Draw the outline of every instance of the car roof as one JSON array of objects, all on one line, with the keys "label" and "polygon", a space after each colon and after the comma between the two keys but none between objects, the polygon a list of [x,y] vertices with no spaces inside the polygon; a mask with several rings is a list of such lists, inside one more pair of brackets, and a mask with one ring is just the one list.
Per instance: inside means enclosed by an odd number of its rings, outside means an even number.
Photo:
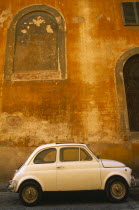
[{"label": "car roof", "polygon": [[73,143],[69,142],[71,143],[57,143],[45,144],[40,146],[36,148],[38,150],[49,147],[53,147],[64,146],[78,146],[87,145],[83,143]]},{"label": "car roof", "polygon": [[25,165],[27,165],[36,153],[40,151],[41,150],[45,149],[46,148],[54,147],[69,146],[83,146],[87,147],[88,146],[84,143],[75,143],[69,142],[71,143],[55,143],[40,145],[42,146],[37,147],[29,157],[25,163]]},{"label": "car roof", "polygon": [[53,147],[67,146],[84,146],[82,145],[86,146],[86,144],[82,143],[52,143],[50,144],[45,144],[40,146],[35,149],[33,153],[35,153],[40,150],[43,149]]}]

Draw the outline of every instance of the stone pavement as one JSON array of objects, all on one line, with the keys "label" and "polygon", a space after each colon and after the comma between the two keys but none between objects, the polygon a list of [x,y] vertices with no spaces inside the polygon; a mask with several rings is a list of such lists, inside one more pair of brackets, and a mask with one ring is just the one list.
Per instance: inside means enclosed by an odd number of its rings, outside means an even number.
[{"label": "stone pavement", "polygon": [[118,204],[114,203],[110,203],[107,199],[104,192],[100,191],[92,191],[72,192],[48,192],[44,194],[44,198],[42,202],[39,206],[31,207],[26,207],[20,202],[19,197],[17,193],[5,192],[0,192],[0,210],[33,210],[31,209],[38,210],[88,210],[92,210],[90,209],[98,210],[102,210],[100,209],[107,210],[124,210],[137,209],[139,210],[139,188],[135,188],[137,189],[130,190],[129,196],[126,202],[120,203]]}]

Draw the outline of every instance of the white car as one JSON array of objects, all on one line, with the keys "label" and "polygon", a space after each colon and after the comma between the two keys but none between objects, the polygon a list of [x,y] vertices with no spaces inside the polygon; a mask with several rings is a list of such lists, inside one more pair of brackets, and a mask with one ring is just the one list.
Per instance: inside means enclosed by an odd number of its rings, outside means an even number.
[{"label": "white car", "polygon": [[129,187],[135,186],[135,179],[131,174],[132,170],[120,162],[112,160],[100,159],[95,156],[92,151],[88,148],[86,144],[72,143],[56,143],[50,144],[43,145],[37,148],[30,156],[27,160],[15,173],[13,178],[9,182],[9,190],[14,192],[18,192],[21,200],[25,205],[30,206],[36,205],[40,202],[42,195],[44,191],[70,191],[93,190],[105,190],[106,194],[110,201],[115,202],[119,202],[124,200],[127,198],[128,192]]}]

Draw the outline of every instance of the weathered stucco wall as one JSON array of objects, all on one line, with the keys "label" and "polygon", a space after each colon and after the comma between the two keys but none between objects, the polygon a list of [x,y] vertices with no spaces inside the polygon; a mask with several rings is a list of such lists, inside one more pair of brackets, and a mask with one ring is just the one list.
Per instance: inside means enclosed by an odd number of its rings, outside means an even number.
[{"label": "weathered stucco wall", "polygon": [[[139,145],[137,140],[133,142],[128,140],[127,132],[121,128],[115,78],[115,69],[116,63],[120,56],[126,51],[139,45],[138,35],[139,33],[139,27],[127,27],[123,26],[120,0],[114,0],[112,3],[111,0],[104,1],[90,0],[33,0],[27,1],[21,0],[7,0],[0,3],[0,100],[0,167],[5,168],[0,174],[0,179],[6,181],[18,164],[22,163],[32,149],[39,145],[52,142],[84,142],[91,145],[95,152],[106,158],[110,158],[120,160],[128,164],[137,172],[138,166],[138,149]],[[45,4],[54,7],[64,16],[66,24],[66,45],[67,67],[67,79],[63,80],[43,81],[18,81],[12,82],[4,80],[4,65],[7,34],[7,30],[12,19],[19,11],[26,7],[35,4]],[[8,170],[4,167],[8,164]],[[10,162],[8,161],[10,156]]]}]

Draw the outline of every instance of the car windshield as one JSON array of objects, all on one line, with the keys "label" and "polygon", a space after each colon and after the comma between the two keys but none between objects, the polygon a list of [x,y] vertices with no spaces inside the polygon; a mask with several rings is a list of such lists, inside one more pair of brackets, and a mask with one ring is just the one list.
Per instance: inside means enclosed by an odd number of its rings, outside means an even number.
[{"label": "car windshield", "polygon": [[90,151],[95,155],[97,159],[100,159],[100,157],[94,153],[89,145],[87,145]]}]

